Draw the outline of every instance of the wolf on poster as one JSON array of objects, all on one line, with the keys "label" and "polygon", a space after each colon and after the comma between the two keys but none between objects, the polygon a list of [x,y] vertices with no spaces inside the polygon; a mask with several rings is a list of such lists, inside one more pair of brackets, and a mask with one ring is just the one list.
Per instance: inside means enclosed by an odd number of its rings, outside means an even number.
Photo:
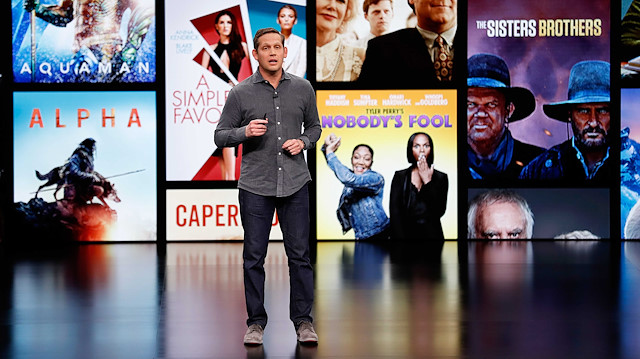
[{"label": "wolf on poster", "polygon": [[113,0],[109,1],[87,0],[11,0],[13,64],[14,82],[25,83],[31,82],[46,83],[88,82],[96,83],[119,82],[154,82],[156,78],[156,59],[155,2],[151,0]]},{"label": "wolf on poster", "polygon": [[[107,196],[106,189],[104,197],[106,204],[102,205],[96,196],[88,201],[95,207],[113,210],[115,219],[103,236],[84,240],[121,241],[156,241],[157,224],[156,115],[155,92],[15,92],[14,97],[14,119],[13,123],[14,139],[14,200],[15,204],[29,203],[36,197],[35,192],[48,181],[37,178],[36,171],[44,175],[59,166],[64,166],[75,151],[88,142],[94,144],[93,168],[110,182],[118,193],[113,197]],[[70,182],[66,182],[53,198],[56,184],[42,188],[37,195],[41,205],[63,204],[67,196],[66,187]],[[83,220],[90,222],[91,218]]]},{"label": "wolf on poster", "polygon": [[361,144],[369,145],[374,151],[373,161],[371,169],[384,177],[383,207],[389,217],[390,188],[395,172],[408,168],[410,164],[407,160],[407,144],[411,135],[417,132],[425,132],[432,138],[434,158],[433,168],[448,175],[448,193],[445,214],[440,218],[445,239],[457,239],[457,207],[458,199],[456,97],[456,90],[372,90],[366,91],[343,90],[339,91],[317,91],[318,109],[323,132],[316,145],[317,231],[317,238],[334,240],[355,239],[353,229],[344,234],[336,213],[344,186],[328,166],[321,149],[326,138],[332,134],[341,138],[341,145],[335,153],[340,162],[351,170],[351,159],[354,146]]},{"label": "wolf on poster", "polygon": [[[237,180],[239,175],[241,148],[217,149],[213,141],[213,134],[229,92],[234,85],[250,76],[257,68],[257,62],[253,57],[253,32],[262,27],[278,27],[276,20],[278,9],[289,2],[278,2],[266,0],[231,0],[208,2],[193,0],[172,0],[166,2],[166,117],[166,177],[168,181],[212,180]],[[234,50],[223,50],[226,42],[235,44],[237,58],[227,55]],[[298,24],[295,28],[297,32],[304,34],[306,26]],[[225,30],[218,24],[231,23],[231,30]],[[296,4],[299,16],[305,13],[304,8]]]},{"label": "wolf on poster", "polygon": [[495,1],[475,0],[468,3],[468,57],[480,53],[489,53],[502,57],[509,67],[511,78],[511,86],[523,87],[532,91],[536,100],[536,110],[529,117],[508,125],[513,137],[524,142],[545,148],[549,148],[566,140],[571,128],[565,123],[547,117],[542,110],[543,104],[567,100],[567,87],[570,70],[577,62],[585,60],[595,60],[610,61],[610,1],[588,0],[577,2],[561,2],[550,0],[531,1],[521,0],[510,1],[507,6],[496,6]]}]

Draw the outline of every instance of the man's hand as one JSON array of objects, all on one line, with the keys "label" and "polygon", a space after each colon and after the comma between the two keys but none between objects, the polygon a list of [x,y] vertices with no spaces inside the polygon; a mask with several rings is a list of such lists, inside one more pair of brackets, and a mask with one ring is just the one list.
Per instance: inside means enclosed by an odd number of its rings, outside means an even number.
[{"label": "man's hand", "polygon": [[298,139],[289,139],[283,143],[282,149],[286,151],[292,155],[296,155],[300,153],[304,148],[304,143],[302,140]]},{"label": "man's hand", "polygon": [[266,119],[255,119],[251,121],[250,121],[248,125],[245,127],[245,135],[248,137],[256,137],[261,136],[265,134],[267,130],[267,126],[268,120]]}]

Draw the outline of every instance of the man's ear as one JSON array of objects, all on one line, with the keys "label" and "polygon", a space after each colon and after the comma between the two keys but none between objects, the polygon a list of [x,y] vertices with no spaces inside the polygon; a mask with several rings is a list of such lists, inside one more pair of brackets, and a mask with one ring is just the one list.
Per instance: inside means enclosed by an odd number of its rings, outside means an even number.
[{"label": "man's ear", "polygon": [[252,50],[252,54],[255,60],[258,60],[258,56],[257,51],[255,48]]},{"label": "man's ear", "polygon": [[508,114],[507,115],[508,120],[513,114],[515,110],[515,105],[511,101],[507,107]]}]

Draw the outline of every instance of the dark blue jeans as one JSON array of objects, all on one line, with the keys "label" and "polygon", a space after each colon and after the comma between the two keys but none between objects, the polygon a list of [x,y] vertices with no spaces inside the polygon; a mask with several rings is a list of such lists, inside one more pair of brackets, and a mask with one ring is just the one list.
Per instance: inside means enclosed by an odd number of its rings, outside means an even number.
[{"label": "dark blue jeans", "polygon": [[243,264],[244,274],[245,296],[248,315],[247,325],[259,324],[264,328],[267,323],[267,315],[264,305],[264,290],[265,276],[264,265],[274,212],[276,209],[283,234],[285,250],[287,255],[290,279],[290,318],[296,327],[302,321],[312,322],[311,313],[314,295],[314,288],[313,269],[310,263],[309,254],[309,201],[308,186],[306,185],[289,197],[275,197],[258,195],[239,189],[239,201],[241,218],[244,230]]}]

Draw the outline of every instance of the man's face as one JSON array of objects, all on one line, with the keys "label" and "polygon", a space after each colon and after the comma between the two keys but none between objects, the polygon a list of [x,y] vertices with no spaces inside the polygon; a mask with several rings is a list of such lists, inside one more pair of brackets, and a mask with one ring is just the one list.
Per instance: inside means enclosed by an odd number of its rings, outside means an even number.
[{"label": "man's face", "polygon": [[383,34],[388,31],[391,21],[393,17],[393,10],[391,2],[388,0],[382,0],[375,4],[371,4],[368,9],[367,13],[364,14],[365,18],[370,24],[370,30],[373,35],[379,36]]},{"label": "man's face", "polygon": [[455,25],[457,20],[457,0],[408,0],[412,5],[413,3],[418,20],[418,25],[422,28],[439,34],[449,29]]},{"label": "man's face", "polygon": [[283,45],[281,36],[276,33],[266,33],[258,38],[258,48],[253,50],[253,56],[258,62],[260,68],[269,73],[274,74],[281,71],[284,57],[285,58],[287,54],[286,48]]},{"label": "man's face", "polygon": [[506,99],[503,93],[499,90],[488,88],[468,87],[467,104],[467,135],[469,143],[476,142],[486,142],[484,141],[496,142],[500,140],[504,132],[507,117],[511,114],[514,108],[511,103],[508,110],[506,103]]},{"label": "man's face", "polygon": [[485,205],[481,205],[478,209],[476,221],[476,235],[481,239],[527,239],[526,226],[526,221],[525,216],[518,204],[510,202],[498,202]]},{"label": "man's face", "polygon": [[574,135],[579,144],[587,148],[596,149],[608,146],[608,141],[607,137],[610,127],[610,103],[596,103],[576,104],[572,105],[570,112],[571,121]]}]

